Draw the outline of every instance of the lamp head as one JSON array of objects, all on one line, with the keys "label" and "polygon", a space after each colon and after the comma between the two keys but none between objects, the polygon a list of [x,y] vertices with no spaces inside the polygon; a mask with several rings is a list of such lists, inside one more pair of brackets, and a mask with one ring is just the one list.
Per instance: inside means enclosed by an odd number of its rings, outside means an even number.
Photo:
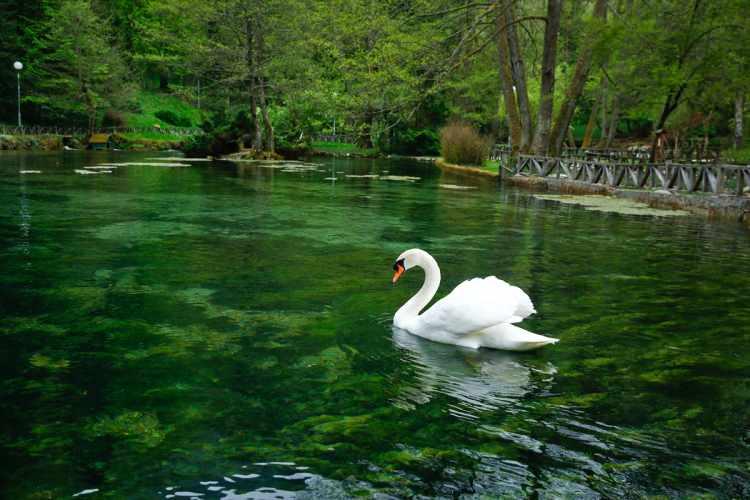
[{"label": "lamp head", "polygon": [[16,61],[13,65],[14,69],[18,70],[16,71],[20,71],[23,69],[23,65],[20,61]]}]

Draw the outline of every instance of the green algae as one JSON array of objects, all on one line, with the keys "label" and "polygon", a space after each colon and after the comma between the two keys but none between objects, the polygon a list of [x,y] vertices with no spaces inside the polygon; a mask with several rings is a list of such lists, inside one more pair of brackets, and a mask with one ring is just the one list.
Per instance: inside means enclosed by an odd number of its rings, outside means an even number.
[{"label": "green algae", "polygon": [[46,322],[47,318],[29,317],[5,317],[0,325],[0,334],[6,334],[11,335],[18,334],[41,335],[60,335],[65,333],[65,328]]},{"label": "green algae", "polygon": [[147,414],[137,411],[126,411],[114,417],[104,417],[91,424],[87,428],[87,433],[94,437],[109,437],[132,441],[140,445],[150,448],[157,446],[164,440],[168,431],[161,426],[158,419],[153,415]]},{"label": "green algae", "polygon": [[628,199],[599,195],[544,195],[538,194],[533,196],[538,199],[550,201],[555,201],[565,204],[579,205],[587,210],[622,214],[625,215],[639,215],[664,217],[689,215],[689,213],[682,210],[672,210],[658,209],[650,207],[647,204]]},{"label": "green algae", "polygon": [[199,225],[185,223],[164,221],[137,221],[121,222],[107,225],[92,231],[94,237],[103,239],[135,243],[140,243],[150,241],[184,236],[205,234],[205,230]]},{"label": "green algae", "polygon": [[29,363],[33,366],[37,368],[43,368],[49,370],[62,370],[68,368],[70,365],[70,361],[66,359],[57,359],[41,354],[37,353],[30,358]]}]

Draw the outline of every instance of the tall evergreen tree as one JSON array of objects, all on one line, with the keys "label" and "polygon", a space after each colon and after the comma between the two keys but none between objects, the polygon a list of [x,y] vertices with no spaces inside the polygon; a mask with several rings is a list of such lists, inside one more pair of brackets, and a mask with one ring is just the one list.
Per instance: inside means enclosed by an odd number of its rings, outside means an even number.
[{"label": "tall evergreen tree", "polygon": [[121,99],[126,88],[127,71],[118,51],[114,46],[108,23],[95,13],[90,0],[64,0],[59,4],[49,8],[46,26],[48,32],[37,42],[36,54],[40,63],[34,71],[37,93],[28,99],[54,114],[69,117],[76,114],[85,116],[87,125],[90,131],[96,126],[99,114],[103,109],[113,105],[122,105]]}]

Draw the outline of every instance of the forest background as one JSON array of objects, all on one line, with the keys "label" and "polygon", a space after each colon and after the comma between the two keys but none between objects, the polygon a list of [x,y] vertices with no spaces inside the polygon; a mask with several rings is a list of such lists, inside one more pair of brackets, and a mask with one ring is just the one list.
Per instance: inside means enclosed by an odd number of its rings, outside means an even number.
[{"label": "forest background", "polygon": [[612,147],[654,143],[660,133],[684,144],[697,140],[731,152],[738,160],[750,159],[750,151],[744,149],[746,96],[750,87],[750,1],[744,0],[247,0],[0,0],[0,123],[13,125],[17,114],[17,73],[12,62],[21,60],[21,108],[24,124],[79,127],[92,131],[102,127],[131,128],[147,136],[150,128],[203,129],[199,142],[223,134],[228,141],[265,151],[306,148],[323,138],[369,151],[423,155],[438,153],[440,128],[453,120],[468,123],[494,142],[510,144],[517,151],[556,155],[566,145]]}]

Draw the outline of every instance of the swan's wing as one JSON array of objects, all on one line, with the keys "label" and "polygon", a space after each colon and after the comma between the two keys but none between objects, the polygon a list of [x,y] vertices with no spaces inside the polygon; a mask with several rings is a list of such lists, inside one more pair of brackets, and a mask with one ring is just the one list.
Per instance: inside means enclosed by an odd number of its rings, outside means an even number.
[{"label": "swan's wing", "polygon": [[420,316],[420,322],[425,329],[446,331],[459,336],[477,332],[501,323],[515,323],[536,312],[528,295],[519,288],[511,285],[493,276],[485,278],[477,278],[462,282],[448,295],[437,302]]}]

